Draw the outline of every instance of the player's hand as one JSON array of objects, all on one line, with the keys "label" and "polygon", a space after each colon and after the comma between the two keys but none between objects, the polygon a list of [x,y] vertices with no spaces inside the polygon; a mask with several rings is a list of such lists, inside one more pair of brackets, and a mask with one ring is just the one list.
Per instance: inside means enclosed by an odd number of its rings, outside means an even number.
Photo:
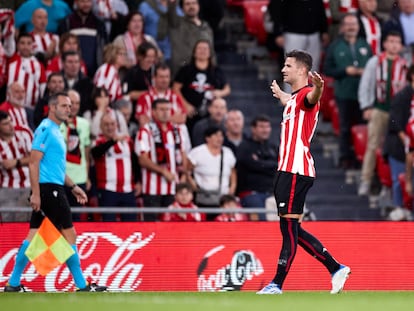
[{"label": "player's hand", "polygon": [[291,95],[283,91],[279,86],[275,80],[274,79],[270,87],[272,91],[274,97],[280,100],[281,104],[284,106],[290,98]]},{"label": "player's hand", "polygon": [[82,204],[86,204],[88,200],[88,198],[86,194],[83,190],[83,189],[78,186],[77,186],[72,189],[72,193],[75,197],[78,203],[84,205]]},{"label": "player's hand", "polygon": [[323,79],[320,75],[320,74],[315,71],[311,72],[309,72],[309,75],[312,83],[315,87],[319,88],[323,88],[324,84],[324,80]]},{"label": "player's hand", "polygon": [[30,196],[30,205],[35,212],[36,212],[40,211],[41,202],[40,195],[36,195],[32,193]]}]

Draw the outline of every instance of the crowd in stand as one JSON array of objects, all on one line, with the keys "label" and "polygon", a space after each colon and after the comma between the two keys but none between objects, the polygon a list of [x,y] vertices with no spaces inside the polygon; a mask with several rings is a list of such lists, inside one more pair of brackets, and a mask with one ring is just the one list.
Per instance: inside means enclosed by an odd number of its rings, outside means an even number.
[{"label": "crowd in stand", "polygon": [[[248,219],[244,214],[224,214],[180,213],[179,209],[203,207],[262,207],[273,205],[272,182],[277,162],[277,145],[269,141],[272,126],[269,117],[259,113],[251,119],[249,136],[245,135],[243,111],[228,108],[226,98],[231,92],[230,82],[217,62],[214,39],[220,32],[217,20],[227,4],[221,0],[105,0],[29,0],[15,7],[15,2],[0,10],[0,160],[0,206],[25,206],[30,186],[28,168],[32,132],[48,112],[48,99],[52,95],[66,90],[72,102],[71,119],[60,127],[67,144],[67,173],[74,182],[88,192],[89,206],[110,207],[158,207],[177,209],[177,213],[118,213],[103,213],[92,219],[107,221],[200,221],[204,220],[235,221]],[[414,41],[414,0],[383,1],[377,0],[341,1],[316,0],[308,1],[269,1],[268,5],[273,31],[269,33],[268,48],[280,56],[284,50],[302,49],[312,53],[315,69],[335,80],[335,98],[339,111],[341,125],[339,139],[342,167],[347,169],[357,165],[350,142],[350,129],[354,123],[369,122],[369,140],[359,194],[368,195],[373,177],[374,153],[384,140],[392,142],[388,155],[393,177],[393,197],[395,207],[404,207],[397,176],[405,170],[405,155],[413,155],[404,143],[410,135],[405,130],[407,123],[412,124],[410,116],[414,99],[413,45]],[[2,221],[19,221],[18,213],[2,213]],[[250,219],[267,220],[266,215],[259,213]],[[74,220],[85,220],[84,215],[74,213]],[[392,105],[406,105],[403,112]],[[412,194],[412,183],[408,182],[407,189]]]}]

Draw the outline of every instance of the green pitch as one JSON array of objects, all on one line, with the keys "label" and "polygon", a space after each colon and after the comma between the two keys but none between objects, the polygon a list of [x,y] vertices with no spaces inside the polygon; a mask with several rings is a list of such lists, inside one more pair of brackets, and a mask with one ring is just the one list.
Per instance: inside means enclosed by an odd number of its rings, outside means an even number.
[{"label": "green pitch", "polygon": [[286,292],[282,295],[259,295],[249,292],[203,293],[171,292],[136,292],[134,293],[0,293],[0,302],[1,310],[14,311],[26,310],[35,311],[130,311],[156,311],[160,310],[177,311],[219,311],[223,310],[248,311],[296,311],[300,310],[309,311],[321,311],[325,310],[334,311],[387,311],[414,310],[414,292],[345,292],[338,295],[331,295],[326,292]]}]

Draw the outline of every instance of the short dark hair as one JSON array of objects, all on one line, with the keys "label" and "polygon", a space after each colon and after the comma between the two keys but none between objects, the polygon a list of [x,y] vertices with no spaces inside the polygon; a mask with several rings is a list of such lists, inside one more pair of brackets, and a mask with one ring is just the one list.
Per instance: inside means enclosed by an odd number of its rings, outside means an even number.
[{"label": "short dark hair", "polygon": [[224,132],[222,128],[218,126],[210,126],[204,131],[203,135],[204,139],[213,135],[219,132],[222,132],[220,133],[224,134]]},{"label": "short dark hair", "polygon": [[144,41],[146,42],[141,43],[137,48],[136,52],[137,56],[146,56],[148,51],[152,49],[156,51],[157,53],[157,48],[152,43],[148,42]]},{"label": "short dark hair", "polygon": [[9,116],[9,115],[6,111],[0,110],[0,121],[2,121],[8,118]]},{"label": "short dark hair", "polygon": [[270,118],[266,115],[262,114],[255,116],[252,120],[250,124],[252,127],[256,127],[259,122],[269,122],[269,123],[271,122]]},{"label": "short dark hair", "polygon": [[68,97],[68,94],[65,92],[59,92],[55,94],[53,94],[53,95],[49,97],[48,104],[48,106],[55,105],[57,104],[59,96],[63,96]]},{"label": "short dark hair", "polygon": [[68,56],[78,56],[80,60],[81,58],[81,57],[79,53],[80,52],[74,51],[67,51],[62,53],[61,58],[62,62],[65,62]]},{"label": "short dark hair", "polygon": [[161,62],[156,65],[155,64],[154,72],[154,76],[157,75],[158,70],[170,70],[171,72],[171,69],[167,63]]},{"label": "short dark hair", "polygon": [[312,56],[308,53],[304,51],[300,50],[293,50],[291,51],[286,53],[286,58],[290,57],[296,59],[296,61],[301,63],[306,67],[308,71],[310,71],[312,67]]},{"label": "short dark hair", "polygon": [[238,198],[236,196],[228,194],[226,194],[221,196],[219,201],[219,205],[222,206],[225,204],[233,202],[238,204],[239,202]]},{"label": "short dark hair", "polygon": [[384,35],[383,33],[383,41],[385,41],[389,36],[398,37],[402,40],[403,38],[401,32],[396,30],[390,30],[390,31],[385,33]]},{"label": "short dark hair", "polygon": [[47,83],[49,83],[53,77],[62,77],[60,78],[64,79],[63,74],[60,72],[53,72],[48,76],[47,81]]},{"label": "short dark hair", "polygon": [[21,41],[19,40],[26,37],[27,37],[33,40],[33,38],[31,34],[27,32],[20,32],[16,41],[17,42]]},{"label": "short dark hair", "polygon": [[186,189],[187,190],[191,192],[195,191],[194,190],[190,183],[186,182],[184,182],[176,184],[176,188],[175,192],[178,193],[181,191]]},{"label": "short dark hair", "polygon": [[153,108],[151,109],[156,109],[158,104],[164,104],[168,103],[169,104],[171,103],[168,99],[164,98],[157,98],[159,99],[155,99],[152,103],[151,107]]}]

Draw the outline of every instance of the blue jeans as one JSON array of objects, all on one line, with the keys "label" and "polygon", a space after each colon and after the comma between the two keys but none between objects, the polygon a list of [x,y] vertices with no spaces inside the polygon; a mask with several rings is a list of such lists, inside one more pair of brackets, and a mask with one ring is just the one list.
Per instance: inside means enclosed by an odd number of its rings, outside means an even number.
[{"label": "blue jeans", "polygon": [[[265,202],[268,197],[272,196],[272,194],[270,193],[265,192],[265,193],[261,192],[257,192],[253,191],[252,193],[246,196],[245,196],[240,200],[242,207],[251,208],[265,208]],[[266,213],[259,213],[259,220],[264,221],[266,221]]]},{"label": "blue jeans", "polygon": [[[136,202],[134,192],[125,193],[121,193],[109,191],[101,189],[98,189],[98,199],[100,207],[136,207]],[[137,216],[138,210],[137,208],[137,212],[131,214],[121,213],[120,217],[122,221],[137,221]],[[102,213],[102,217],[103,221],[116,221],[116,213]]]},{"label": "blue jeans", "polygon": [[401,186],[398,179],[399,174],[404,173],[405,171],[405,163],[398,160],[390,156],[389,155],[388,159],[391,171],[392,183],[392,197],[393,203],[395,207],[403,207],[403,199]]}]

